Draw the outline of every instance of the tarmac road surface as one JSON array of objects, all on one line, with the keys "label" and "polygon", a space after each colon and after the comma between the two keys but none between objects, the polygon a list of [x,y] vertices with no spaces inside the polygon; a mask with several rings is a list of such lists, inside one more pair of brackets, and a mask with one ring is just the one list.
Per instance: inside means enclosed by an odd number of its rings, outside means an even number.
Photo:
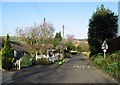
[{"label": "tarmac road surface", "polygon": [[8,77],[7,78],[9,79],[6,79],[5,75],[6,76],[4,72],[3,73],[3,83],[11,82],[14,83],[89,83],[93,85],[97,83],[104,83],[110,85],[116,83],[114,84],[118,84],[118,81],[113,78],[109,76],[105,73],[91,65],[87,58],[83,55],[82,54],[80,55],[74,55],[70,58],[68,62],[60,66],[53,65],[45,66],[38,66],[40,65],[29,67],[30,68],[25,68],[19,71],[17,71],[13,73]]}]

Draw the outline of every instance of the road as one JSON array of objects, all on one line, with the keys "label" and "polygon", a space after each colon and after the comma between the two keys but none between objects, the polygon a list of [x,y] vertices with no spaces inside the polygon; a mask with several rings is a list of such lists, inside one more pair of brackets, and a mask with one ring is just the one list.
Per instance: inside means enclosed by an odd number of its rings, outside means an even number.
[{"label": "road", "polygon": [[[22,69],[22,70],[14,72],[15,73],[11,73],[11,76],[7,77],[8,78],[7,81],[3,74],[3,81],[5,83],[9,82],[16,83],[89,83],[93,84],[97,83],[118,83],[118,81],[113,78],[109,76],[105,73],[91,65],[87,58],[85,58],[85,56],[81,54],[82,55],[75,55],[70,58],[68,62],[60,66],[53,65],[47,66],[37,66],[39,65],[31,67]],[[5,73],[3,72],[4,75]],[[109,85],[111,84],[107,84]]]}]

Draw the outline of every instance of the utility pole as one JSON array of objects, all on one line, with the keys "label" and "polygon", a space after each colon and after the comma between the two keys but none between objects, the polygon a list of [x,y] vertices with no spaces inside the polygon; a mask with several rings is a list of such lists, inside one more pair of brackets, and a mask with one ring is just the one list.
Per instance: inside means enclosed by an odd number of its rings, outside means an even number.
[{"label": "utility pole", "polygon": [[63,50],[63,54],[64,52],[64,24],[63,27],[63,47],[62,45],[63,49],[62,47]]},{"label": "utility pole", "polygon": [[63,43],[64,41],[64,24],[63,26]]},{"label": "utility pole", "polygon": [[43,42],[45,37],[46,39],[45,29],[46,25],[45,27],[45,22],[46,22],[44,17],[43,26],[43,30],[42,28],[43,35],[42,33],[43,40]]},{"label": "utility pole", "polygon": [[44,26],[45,24],[45,17],[44,19]]}]

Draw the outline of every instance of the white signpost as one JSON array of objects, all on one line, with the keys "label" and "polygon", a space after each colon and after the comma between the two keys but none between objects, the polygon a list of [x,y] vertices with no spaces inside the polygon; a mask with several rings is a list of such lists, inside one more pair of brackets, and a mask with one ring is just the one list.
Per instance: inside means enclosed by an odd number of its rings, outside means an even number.
[{"label": "white signpost", "polygon": [[102,47],[102,49],[104,53],[104,59],[106,57],[105,53],[107,52],[108,46],[106,42],[107,41],[104,41],[101,47]]}]

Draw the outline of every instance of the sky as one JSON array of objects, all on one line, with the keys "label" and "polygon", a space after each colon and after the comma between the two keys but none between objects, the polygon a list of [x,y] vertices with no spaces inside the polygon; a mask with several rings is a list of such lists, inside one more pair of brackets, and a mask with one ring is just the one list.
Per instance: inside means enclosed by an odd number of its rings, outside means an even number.
[{"label": "sky", "polygon": [[118,20],[119,18],[118,23],[118,28],[119,28],[118,32],[118,36],[120,36],[120,2],[119,0],[118,11],[118,15],[119,13]]},{"label": "sky", "polygon": [[2,20],[3,21],[0,20],[1,23],[2,21],[2,24],[0,27],[1,28],[0,36],[4,36],[4,35],[8,34],[13,36],[16,35],[16,28],[19,27],[33,26],[35,22],[38,25],[42,23],[44,18],[46,18],[46,22],[49,22],[53,24],[55,28],[55,32],[57,32],[62,31],[62,27],[64,24],[65,28],[65,36],[69,34],[71,34],[75,36],[75,38],[80,39],[87,38],[88,28],[89,20],[94,12],[96,11],[97,6],[99,6],[102,4],[106,7],[107,7],[117,14],[118,14],[118,2],[3,2],[1,3],[0,4],[0,8],[2,11],[0,10],[0,17]]}]

